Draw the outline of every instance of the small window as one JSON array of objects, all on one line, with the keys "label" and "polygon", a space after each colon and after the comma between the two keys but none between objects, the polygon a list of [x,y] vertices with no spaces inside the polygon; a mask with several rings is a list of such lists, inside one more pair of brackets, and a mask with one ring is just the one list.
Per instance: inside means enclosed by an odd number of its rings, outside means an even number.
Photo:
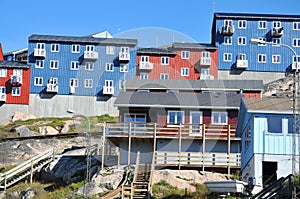
[{"label": "small window", "polygon": [[190,55],[190,51],[182,51],[181,54],[181,58],[184,59],[189,59]]},{"label": "small window", "polygon": [[280,64],[280,55],[272,55],[272,63],[279,64]]},{"label": "small window", "polygon": [[184,112],[182,111],[168,111],[168,124],[180,124],[184,123]]},{"label": "small window", "polygon": [[226,36],[224,38],[224,45],[232,45],[232,37]]},{"label": "small window", "polygon": [[86,62],[85,66],[85,70],[92,71],[93,71],[94,67],[94,63],[92,62]]},{"label": "small window", "polygon": [[60,45],[58,44],[51,44],[51,52],[59,52],[60,48]]},{"label": "small window", "polygon": [[258,54],[258,63],[266,63],[266,54]]},{"label": "small window", "polygon": [[21,93],[20,87],[12,87],[12,96],[20,96],[20,91]]},{"label": "small window", "polygon": [[238,20],[238,28],[241,29],[246,29],[247,21],[245,20]]},{"label": "small window", "polygon": [[300,55],[298,56],[297,54],[297,59],[299,60],[296,60],[296,58],[293,54],[293,63],[297,63],[296,62],[300,63]]},{"label": "small window", "polygon": [[238,45],[246,45],[246,37],[238,37]]},{"label": "small window", "polygon": [[78,79],[76,78],[71,78],[70,81],[70,86],[73,87],[78,87]]},{"label": "small window", "polygon": [[266,29],[267,27],[266,26],[267,22],[265,21],[258,21],[258,29]]},{"label": "small window", "polygon": [[148,79],[148,73],[140,73],[140,79]]},{"label": "small window", "polygon": [[59,63],[59,61],[57,60],[50,60],[50,69],[58,69]]},{"label": "small window", "polygon": [[6,77],[7,75],[7,69],[1,68],[0,71],[0,77]]},{"label": "small window", "polygon": [[80,45],[76,44],[73,44],[72,47],[72,53],[80,53]]},{"label": "small window", "polygon": [[128,64],[121,64],[120,67],[120,72],[128,72]]},{"label": "small window", "polygon": [[42,86],[43,84],[43,77],[35,77],[34,80],[34,85],[37,86]]},{"label": "small window", "polygon": [[0,86],[0,95],[6,95],[6,87],[4,86]]},{"label": "small window", "polygon": [[224,26],[229,26],[233,25],[233,21],[231,20],[224,20]]},{"label": "small window", "polygon": [[48,81],[49,84],[58,84],[58,78],[52,77],[50,77]]},{"label": "small window", "polygon": [[[266,39],[265,37],[259,37],[258,39],[261,41],[266,42]],[[266,43],[265,44],[259,43],[258,46],[266,46]]]},{"label": "small window", "polygon": [[281,28],[281,22],[279,21],[274,21],[273,24],[273,28]]},{"label": "small window", "polygon": [[203,51],[202,53],[202,57],[205,58],[210,58],[210,52],[206,51]]},{"label": "small window", "polygon": [[114,70],[114,64],[112,63],[106,63],[106,71],[113,72]]},{"label": "small window", "polygon": [[141,56],[141,62],[143,62],[148,63],[149,61],[149,56]]},{"label": "small window", "polygon": [[271,116],[269,117],[267,117],[268,132],[271,133],[281,133],[279,134],[283,133],[282,124],[282,118],[280,117],[273,116],[273,117]]},{"label": "small window", "polygon": [[113,46],[106,46],[106,54],[114,55],[115,53],[115,47]]},{"label": "small window", "polygon": [[300,38],[294,38],[293,41],[293,47],[300,47]]},{"label": "small window", "polygon": [[272,45],[275,46],[280,46],[281,41],[280,38],[273,38],[272,41]]},{"label": "small window", "polygon": [[293,22],[293,30],[300,30],[300,22]]},{"label": "small window", "polygon": [[79,62],[77,61],[71,61],[71,64],[70,69],[73,70],[79,70]]},{"label": "small window", "polygon": [[210,73],[208,68],[201,68],[201,75],[207,76],[211,74]]},{"label": "small window", "polygon": [[246,58],[246,54],[240,53],[239,55],[238,53],[237,60],[248,60]]},{"label": "small window", "polygon": [[45,43],[37,43],[36,46],[37,49],[44,50],[45,48]]},{"label": "small window", "polygon": [[36,60],[35,67],[36,68],[44,68],[44,61],[42,60]]},{"label": "small window", "polygon": [[84,87],[87,88],[92,88],[93,86],[93,80],[91,79],[85,79],[84,82]]},{"label": "small window", "polygon": [[105,80],[105,86],[109,87],[113,87],[114,85],[113,84],[113,80]]},{"label": "small window", "polygon": [[168,79],[168,73],[161,73],[160,75],[160,79]]},{"label": "small window", "polygon": [[161,64],[164,65],[169,65],[169,57],[161,57]]},{"label": "small window", "polygon": [[181,76],[189,76],[189,68],[181,68]]},{"label": "small window", "polygon": [[212,124],[227,124],[227,112],[212,112]]},{"label": "small window", "polygon": [[232,54],[230,53],[224,53],[223,56],[223,61],[226,62],[231,62],[232,60]]},{"label": "small window", "polygon": [[86,47],[86,51],[90,51],[88,52],[94,51],[95,47],[94,45],[87,45]]}]

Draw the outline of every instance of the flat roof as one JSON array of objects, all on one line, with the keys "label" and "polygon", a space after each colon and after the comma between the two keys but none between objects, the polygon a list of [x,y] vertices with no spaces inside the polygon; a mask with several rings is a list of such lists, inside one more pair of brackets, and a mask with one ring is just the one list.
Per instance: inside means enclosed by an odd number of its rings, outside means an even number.
[{"label": "flat roof", "polygon": [[30,65],[25,64],[20,62],[12,61],[0,61],[0,68],[22,68],[26,69],[30,68]]},{"label": "flat roof", "polygon": [[204,50],[202,49],[207,50],[215,50],[219,49],[215,46],[211,44],[197,43],[187,43],[181,42],[183,43],[174,43],[172,44],[172,48],[177,49],[189,49],[194,50],[192,49],[196,50],[199,49]]},{"label": "flat roof", "polygon": [[248,112],[257,112],[272,113],[276,113],[276,112],[280,113],[284,112],[288,113],[292,113],[293,107],[293,100],[289,98],[244,98],[243,100],[248,110]]},{"label": "flat roof", "polygon": [[138,54],[148,54],[163,55],[174,55],[174,57],[177,53],[172,51],[165,48],[138,48],[137,53]]},{"label": "flat roof", "polygon": [[241,19],[239,18],[252,19],[256,19],[273,20],[298,20],[300,19],[300,15],[294,15],[276,14],[267,14],[249,13],[231,13],[217,12],[215,13],[214,14],[214,18],[234,18]]}]

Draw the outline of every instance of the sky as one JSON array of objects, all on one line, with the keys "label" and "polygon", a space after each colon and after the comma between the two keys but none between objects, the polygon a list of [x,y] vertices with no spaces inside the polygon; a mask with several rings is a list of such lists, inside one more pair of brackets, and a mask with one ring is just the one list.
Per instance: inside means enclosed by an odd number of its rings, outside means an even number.
[{"label": "sky", "polygon": [[[28,47],[28,37],[33,34],[57,35],[66,36],[83,36],[108,30],[114,36],[123,37],[128,37],[128,32],[134,37],[138,34],[143,37],[139,41],[139,47],[148,47],[145,41],[150,41],[155,46],[165,38],[158,33],[169,32],[173,32],[169,36],[171,42],[180,40],[193,41],[203,43],[210,43],[211,37],[211,29],[214,12],[254,13],[275,14],[285,14],[300,15],[300,0],[183,0],[150,0],[146,1],[140,0],[63,0],[0,0],[0,17],[1,21],[0,34],[0,41],[4,52],[8,52]],[[154,40],[147,33],[151,32],[151,36],[156,35]]]}]

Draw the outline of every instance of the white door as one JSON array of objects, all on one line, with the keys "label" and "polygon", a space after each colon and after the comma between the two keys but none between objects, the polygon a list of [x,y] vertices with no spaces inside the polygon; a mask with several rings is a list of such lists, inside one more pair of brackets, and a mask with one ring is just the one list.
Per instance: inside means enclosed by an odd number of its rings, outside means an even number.
[{"label": "white door", "polygon": [[198,111],[193,111],[191,112],[190,113],[190,122],[191,124],[195,124],[196,125],[191,125],[191,133],[202,133],[202,125],[199,125],[203,123],[202,118],[202,112]]}]

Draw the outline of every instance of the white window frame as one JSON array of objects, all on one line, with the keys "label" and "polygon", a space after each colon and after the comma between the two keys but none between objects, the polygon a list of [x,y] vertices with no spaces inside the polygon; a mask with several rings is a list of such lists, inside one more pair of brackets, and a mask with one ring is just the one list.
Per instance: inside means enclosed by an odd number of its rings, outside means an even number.
[{"label": "white window frame", "polygon": [[114,55],[115,53],[115,46],[106,46],[106,54],[110,55]]},{"label": "white window frame", "polygon": [[114,83],[113,80],[105,80],[104,85],[108,87],[114,87]]},{"label": "white window frame", "polygon": [[233,20],[229,20],[225,19],[224,22],[224,26],[232,26],[233,24]]},{"label": "white window frame", "polygon": [[128,66],[129,68],[128,64],[120,64],[120,72],[128,72]]},{"label": "white window frame", "polygon": [[272,55],[272,63],[275,64],[280,64],[281,62],[281,58],[279,54],[275,54],[277,55]]},{"label": "white window frame", "polygon": [[[258,40],[265,42],[266,42],[266,38],[264,37],[259,37]],[[258,46],[266,46],[266,43],[262,44],[264,43],[259,43]]]},{"label": "white window frame", "polygon": [[232,62],[232,53],[223,53],[223,61],[226,62]]},{"label": "white window frame", "polygon": [[124,116],[124,122],[127,122],[129,121],[126,121],[126,118],[133,118],[130,116],[134,116],[134,120],[129,122],[133,122],[138,122],[136,120],[137,116],[143,116],[146,123],[147,119],[146,114],[140,113],[125,113]]},{"label": "white window frame", "polygon": [[273,38],[272,41],[272,46],[280,46],[281,40],[280,38]]},{"label": "white window frame", "polygon": [[[293,64],[296,64],[296,56],[294,54],[292,60],[293,58]],[[297,55],[298,61],[299,64],[300,62],[300,55]]]},{"label": "white window frame", "polygon": [[80,45],[78,44],[72,44],[72,53],[80,53]]},{"label": "white window frame", "polygon": [[44,68],[44,60],[36,60],[35,64],[35,68]]},{"label": "white window frame", "polygon": [[149,63],[149,56],[141,56],[140,61],[143,63]]},{"label": "white window frame", "polygon": [[273,28],[281,28],[282,26],[281,25],[281,21],[273,21],[272,26],[273,24]]},{"label": "white window frame", "polygon": [[224,36],[224,45],[232,45],[232,37],[230,36]]},{"label": "white window frame", "polygon": [[21,96],[21,88],[19,87],[12,87],[12,96]]},{"label": "white window frame", "polygon": [[94,63],[92,62],[86,62],[85,65],[85,70],[89,71],[93,71],[94,69]]},{"label": "white window frame", "polygon": [[0,94],[5,94],[6,96],[6,87],[4,86],[0,86]]},{"label": "white window frame", "polygon": [[5,68],[0,68],[0,77],[7,77],[7,69]]},{"label": "white window frame", "polygon": [[93,45],[86,45],[86,51],[91,52],[95,51],[95,46]]},{"label": "white window frame", "polygon": [[[167,123],[171,125],[176,125],[185,123],[185,120],[184,111],[168,110],[167,113]],[[175,113],[174,119],[174,123],[170,123],[170,113],[174,113],[173,112]],[[179,121],[178,120],[178,113],[182,114],[181,115],[182,120],[181,122]]]},{"label": "white window frame", "polygon": [[161,58],[161,65],[169,65],[169,61],[170,61],[168,56],[164,56],[162,57]]},{"label": "white window frame", "polygon": [[202,57],[205,58],[210,58],[210,52],[208,51],[202,51]]},{"label": "white window frame", "polygon": [[238,28],[241,29],[246,29],[247,27],[247,21],[245,20],[238,20]]},{"label": "white window frame", "polygon": [[190,51],[181,51],[181,58],[184,59],[189,59],[190,57]]},{"label": "white window frame", "polygon": [[84,88],[93,88],[93,79],[84,79]]},{"label": "white window frame", "polygon": [[242,36],[238,37],[238,45],[244,45],[245,47],[246,43],[246,37]]},{"label": "white window frame", "polygon": [[50,60],[50,69],[58,69],[59,67],[59,61],[57,60]]},{"label": "white window frame", "polygon": [[267,29],[267,21],[258,21],[258,29]]},{"label": "white window frame", "polygon": [[258,54],[258,63],[266,63],[267,62],[267,58],[266,54]]},{"label": "white window frame", "polygon": [[34,77],[34,86],[42,86],[43,84],[43,77]]},{"label": "white window frame", "polygon": [[58,44],[52,43],[51,46],[51,50],[49,51],[54,52],[59,52],[60,50],[60,44]]},{"label": "white window frame", "polygon": [[49,84],[57,85],[58,83],[58,78],[56,77],[50,77],[48,81]]},{"label": "white window frame", "polygon": [[207,76],[210,75],[210,71],[209,68],[201,68],[201,75]]},{"label": "white window frame", "polygon": [[296,22],[293,22],[293,30],[300,30],[300,21]]},{"label": "white window frame", "polygon": [[36,49],[45,50],[45,43],[36,43]]},{"label": "white window frame", "polygon": [[114,63],[106,63],[105,68],[107,72],[113,72],[114,70]]},{"label": "white window frame", "polygon": [[[224,125],[228,124],[228,112],[224,111],[212,111],[211,119],[211,123],[214,124]],[[215,120],[214,122],[214,114],[218,114],[218,119],[217,123]],[[225,114],[226,116],[226,121],[224,122],[222,122],[222,117],[223,115],[221,114]]]},{"label": "white window frame", "polygon": [[[203,124],[203,112],[201,111],[190,111],[190,124],[194,124],[196,125],[192,125],[190,126],[191,130],[191,133],[202,133],[202,129],[203,129],[201,124]],[[200,119],[199,117],[200,122],[198,123],[193,123],[193,114],[197,114],[200,115]]]},{"label": "white window frame", "polygon": [[78,78],[70,78],[70,82],[69,80],[70,84],[70,87],[78,87],[78,82],[79,82]]},{"label": "white window frame", "polygon": [[145,72],[141,72],[140,75],[140,79],[148,79],[149,78],[149,74]]},{"label": "white window frame", "polygon": [[160,79],[166,79],[164,80],[169,79],[169,77],[168,73],[161,73],[160,75]]},{"label": "white window frame", "polygon": [[185,67],[181,68],[181,76],[189,76],[189,68]]},{"label": "white window frame", "polygon": [[300,47],[300,38],[293,38],[292,42],[293,40],[293,47]]},{"label": "white window frame", "polygon": [[246,54],[244,53],[239,53],[237,57],[237,60],[248,60],[246,58]]},{"label": "white window frame", "polygon": [[72,70],[79,70],[79,62],[77,61],[71,61],[70,68]]}]

